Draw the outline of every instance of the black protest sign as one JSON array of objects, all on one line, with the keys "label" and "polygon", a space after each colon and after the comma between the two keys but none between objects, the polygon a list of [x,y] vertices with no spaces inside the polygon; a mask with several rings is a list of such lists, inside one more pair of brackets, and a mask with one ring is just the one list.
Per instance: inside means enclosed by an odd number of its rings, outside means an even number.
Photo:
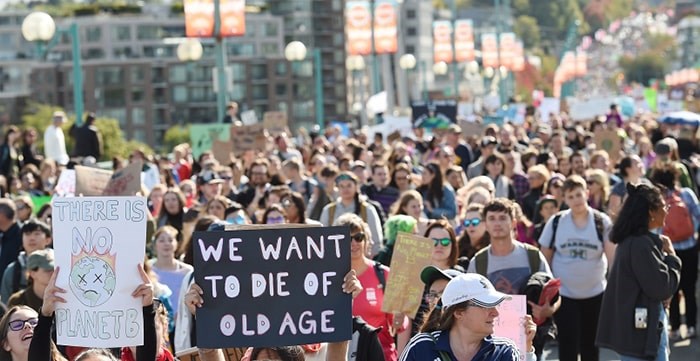
[{"label": "black protest sign", "polygon": [[456,123],[457,109],[457,103],[452,100],[434,100],[436,101],[426,102],[418,101],[412,103],[412,119],[414,128],[447,129],[452,123]]},{"label": "black protest sign", "polygon": [[300,345],[321,342],[336,342],[350,339],[352,330],[352,313],[351,296],[342,291],[343,278],[350,269],[350,240],[348,227],[261,228],[256,229],[225,231],[195,232],[193,236],[195,280],[203,289],[204,307],[197,309],[197,346],[201,348],[216,348]]}]

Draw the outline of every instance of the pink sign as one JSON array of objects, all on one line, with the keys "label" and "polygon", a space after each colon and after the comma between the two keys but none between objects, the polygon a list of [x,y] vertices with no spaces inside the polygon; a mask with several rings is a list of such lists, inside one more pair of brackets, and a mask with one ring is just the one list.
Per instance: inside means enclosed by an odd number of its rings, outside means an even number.
[{"label": "pink sign", "polygon": [[499,315],[494,322],[494,335],[497,336],[511,339],[517,346],[521,354],[521,358],[524,359],[526,354],[526,336],[523,324],[526,313],[526,295],[512,295],[510,300],[503,301],[497,308]]}]

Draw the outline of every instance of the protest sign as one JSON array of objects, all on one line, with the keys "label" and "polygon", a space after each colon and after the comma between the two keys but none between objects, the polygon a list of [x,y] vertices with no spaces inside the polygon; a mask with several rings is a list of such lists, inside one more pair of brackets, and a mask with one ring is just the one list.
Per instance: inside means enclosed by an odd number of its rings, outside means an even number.
[{"label": "protest sign", "polygon": [[618,158],[619,158],[622,145],[618,132],[614,129],[600,129],[595,132],[594,136],[596,143],[596,149],[601,150],[605,150],[608,154],[613,165]]},{"label": "protest sign", "polygon": [[214,140],[226,141],[230,140],[230,133],[231,124],[214,123],[216,124],[191,124],[189,128],[190,132],[190,138],[193,156],[196,159],[204,152],[212,149],[212,145]]},{"label": "protest sign", "polygon": [[199,232],[193,234],[195,282],[203,288],[204,305],[196,312],[198,347],[213,348],[297,345],[321,342],[334,342],[351,339],[351,296],[342,292],[343,278],[350,269],[350,240],[348,227],[295,227],[271,228],[258,226],[253,229]]},{"label": "protest sign", "polygon": [[432,252],[434,248],[432,241],[426,238],[407,233],[399,232],[397,237],[392,258],[392,265],[384,294],[384,298],[381,311],[389,313],[403,313],[407,315],[415,315],[420,305],[424,287],[420,279],[420,274],[424,267],[430,265]]},{"label": "protest sign", "polygon": [[249,110],[245,111],[240,114],[241,120],[244,125],[252,125],[258,123],[257,114],[256,116],[255,110]]},{"label": "protest sign", "polygon": [[141,173],[143,165],[142,161],[137,161],[114,173],[103,191],[102,195],[107,196],[132,196],[141,191]]},{"label": "protest sign", "polygon": [[546,97],[541,100],[539,108],[540,114],[540,119],[542,122],[549,123],[551,114],[558,115],[560,111],[561,102],[559,98]]},{"label": "protest sign", "polygon": [[68,291],[61,295],[68,302],[56,304],[55,325],[58,344],[99,348],[143,345],[143,312],[141,299],[131,297],[132,293],[142,282],[137,266],[144,261],[147,213],[146,199],[142,197],[76,197],[72,198],[53,198],[52,203],[52,213],[56,266],[61,268],[55,285]]},{"label": "protest sign", "polygon": [[212,148],[211,150],[215,159],[220,163],[224,165],[228,165],[232,160],[232,155],[234,147],[234,141],[226,141],[214,140],[212,143]]},{"label": "protest sign", "polygon": [[420,101],[411,103],[412,110],[413,128],[441,129],[447,129],[451,124],[456,122],[457,112],[457,103],[452,100],[437,100],[426,103],[427,102]]},{"label": "protest sign", "polygon": [[58,181],[54,189],[54,194],[62,197],[73,196],[75,195],[76,179],[75,170],[71,169],[65,169],[61,171]]},{"label": "protest sign", "polygon": [[75,186],[75,194],[85,196],[98,196],[102,195],[114,172],[97,168],[76,165],[74,168],[75,172],[76,185]]},{"label": "protest sign", "polygon": [[269,111],[264,113],[263,118],[263,123],[264,127],[273,137],[283,133],[287,132],[288,123],[287,114],[281,111]]},{"label": "protest sign", "polygon": [[526,313],[526,295],[512,295],[511,299],[505,300],[496,307],[500,315],[494,321],[494,335],[510,339],[516,344],[523,360],[527,353],[526,344],[526,334],[523,324]]},{"label": "protest sign", "polygon": [[235,126],[230,128],[230,139],[233,140],[233,149],[236,154],[240,154],[248,150],[265,151],[267,144],[267,139],[265,133],[265,129],[263,124],[251,124],[253,125]]}]

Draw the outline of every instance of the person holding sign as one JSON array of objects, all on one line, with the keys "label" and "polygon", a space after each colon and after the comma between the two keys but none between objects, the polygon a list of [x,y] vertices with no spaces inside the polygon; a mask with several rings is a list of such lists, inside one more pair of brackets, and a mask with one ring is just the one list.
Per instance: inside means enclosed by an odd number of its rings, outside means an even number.
[{"label": "person holding sign", "polygon": [[[68,291],[56,286],[56,280],[60,271],[57,266],[48,283],[43,296],[43,302],[28,352],[28,359],[34,361],[58,361],[52,357],[50,352],[53,342],[51,338],[51,330],[54,320],[57,303],[66,303],[62,295]],[[155,313],[153,305],[154,290],[153,285],[143,267],[139,263],[138,270],[143,283],[136,288],[131,296],[135,298],[141,298],[143,309],[143,331],[144,337],[142,346],[137,348],[136,360],[156,360],[158,349],[157,333],[155,325]]]},{"label": "person holding sign", "polygon": [[[22,305],[13,307],[4,315],[0,321],[0,342],[2,346],[0,349],[0,360],[7,361],[25,361],[30,360],[28,356],[30,344],[34,334],[34,329],[37,327],[39,314],[30,307]],[[53,342],[51,342],[49,352],[51,361],[64,361],[66,360],[60,353]]]},{"label": "person holding sign", "polygon": [[[494,329],[494,321],[499,315],[496,307],[510,296],[497,291],[486,277],[476,274],[462,274],[449,281],[442,294],[441,307],[435,307],[433,312],[440,312],[438,330],[430,333],[420,333],[411,339],[401,355],[400,361],[437,360],[470,360],[509,361],[522,359],[516,345],[509,339],[492,336]],[[536,326],[530,315],[525,317],[523,326],[527,337],[526,346],[528,350],[526,360],[536,360],[532,342],[536,332]]]},{"label": "person holding sign", "polygon": [[361,316],[370,326],[382,328],[378,336],[384,352],[384,360],[389,361],[396,361],[398,356],[394,339],[394,314],[382,312],[382,305],[384,298],[384,288],[389,277],[389,268],[369,259],[367,255],[371,246],[371,239],[368,225],[359,217],[353,214],[344,214],[335,221],[334,226],[349,226],[351,242],[351,267],[357,274],[363,289],[353,303],[353,316]]}]

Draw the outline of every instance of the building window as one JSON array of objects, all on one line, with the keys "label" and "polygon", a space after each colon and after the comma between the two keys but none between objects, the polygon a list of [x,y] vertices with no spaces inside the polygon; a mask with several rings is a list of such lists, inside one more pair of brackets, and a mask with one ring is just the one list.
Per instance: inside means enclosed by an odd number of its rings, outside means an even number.
[{"label": "building window", "polygon": [[134,129],[133,132],[133,136],[134,140],[144,143],[146,142],[146,131],[142,129]]},{"label": "building window", "polygon": [[131,101],[134,103],[141,103],[144,99],[144,94],[143,90],[139,89],[137,90],[133,90],[131,93]]},{"label": "building window", "polygon": [[417,34],[417,29],[414,27],[408,27],[407,30],[407,35],[410,36],[416,36]]},{"label": "building window", "polygon": [[142,108],[136,107],[131,109],[131,124],[134,125],[143,125],[146,123],[145,114],[145,110]]},{"label": "building window", "polygon": [[281,61],[276,64],[276,75],[279,76],[285,76],[287,73],[287,64],[285,61]]},{"label": "building window", "polygon": [[186,82],[187,80],[187,70],[185,65],[175,65],[170,67],[169,72],[169,81],[172,82]]},{"label": "building window", "polygon": [[115,109],[105,109],[101,110],[101,112],[105,117],[110,118],[117,119],[119,123],[120,127],[124,127],[126,124],[126,110],[123,108],[117,108]]},{"label": "building window", "polygon": [[115,26],[113,29],[112,35],[112,39],[118,41],[127,41],[131,40],[131,30],[130,26],[126,25],[118,25],[120,26]]},{"label": "building window", "polygon": [[406,45],[406,50],[405,50],[407,54],[415,54],[415,47],[412,45]]},{"label": "building window", "polygon": [[408,19],[412,19],[416,18],[416,10],[414,9],[408,9],[406,12],[406,16]]},{"label": "building window", "polygon": [[102,85],[121,84],[123,77],[123,71],[121,67],[115,66],[104,66],[96,69],[96,82],[98,85]]},{"label": "building window", "polygon": [[188,101],[188,96],[187,87],[185,86],[175,86],[173,87],[172,88],[172,101],[175,102],[184,103]]},{"label": "building window", "polygon": [[285,97],[287,93],[287,88],[285,84],[277,84],[275,87],[275,93],[277,97]]},{"label": "building window", "polygon": [[125,88],[115,88],[113,89],[105,89],[104,94],[104,107],[122,107],[126,105],[125,96]]},{"label": "building window", "polygon": [[246,75],[246,68],[245,64],[241,63],[233,63],[228,66],[231,68],[232,75],[234,79],[245,79]]},{"label": "building window", "polygon": [[118,47],[114,49],[114,56],[117,58],[123,58],[121,59],[128,58],[132,58],[133,56],[131,47]]},{"label": "building window", "polygon": [[87,42],[99,42],[101,41],[102,29],[99,27],[87,27],[85,33]]},{"label": "building window", "polygon": [[309,117],[313,116],[313,101],[304,101],[300,102],[294,102],[293,105],[293,116],[296,118]]},{"label": "building window", "polygon": [[232,99],[237,100],[242,100],[246,98],[246,88],[245,84],[235,83],[234,83],[231,90],[231,95]]},{"label": "building window", "polygon": [[86,49],[88,50],[83,53],[83,59],[101,59],[105,57],[104,50],[102,49],[97,48],[93,48],[91,49]]},{"label": "building window", "polygon": [[140,83],[144,82],[145,78],[144,69],[141,67],[135,66],[131,68],[130,76],[131,80],[132,85],[133,84]]},{"label": "building window", "polygon": [[278,47],[276,43],[264,43],[262,44],[261,45],[261,55],[264,56],[274,56],[279,54],[280,53]]},{"label": "building window", "polygon": [[252,93],[254,101],[255,100],[261,100],[269,98],[268,97],[267,90],[267,85],[254,85],[252,89]]},{"label": "building window", "polygon": [[265,64],[259,64],[257,65],[253,65],[252,67],[251,76],[252,74],[252,79],[256,80],[265,79],[267,78],[267,68]]},{"label": "building window", "polygon": [[264,27],[264,32],[265,36],[272,37],[274,37],[278,35],[279,31],[279,27],[277,23],[275,22],[267,22]]},{"label": "building window", "polygon": [[150,25],[142,25],[137,28],[137,39],[142,40],[156,39],[160,39],[161,35],[161,30],[158,26]]},{"label": "building window", "polygon": [[229,54],[237,56],[252,56],[254,53],[254,48],[253,44],[231,44],[228,46],[229,50],[228,49]]}]

